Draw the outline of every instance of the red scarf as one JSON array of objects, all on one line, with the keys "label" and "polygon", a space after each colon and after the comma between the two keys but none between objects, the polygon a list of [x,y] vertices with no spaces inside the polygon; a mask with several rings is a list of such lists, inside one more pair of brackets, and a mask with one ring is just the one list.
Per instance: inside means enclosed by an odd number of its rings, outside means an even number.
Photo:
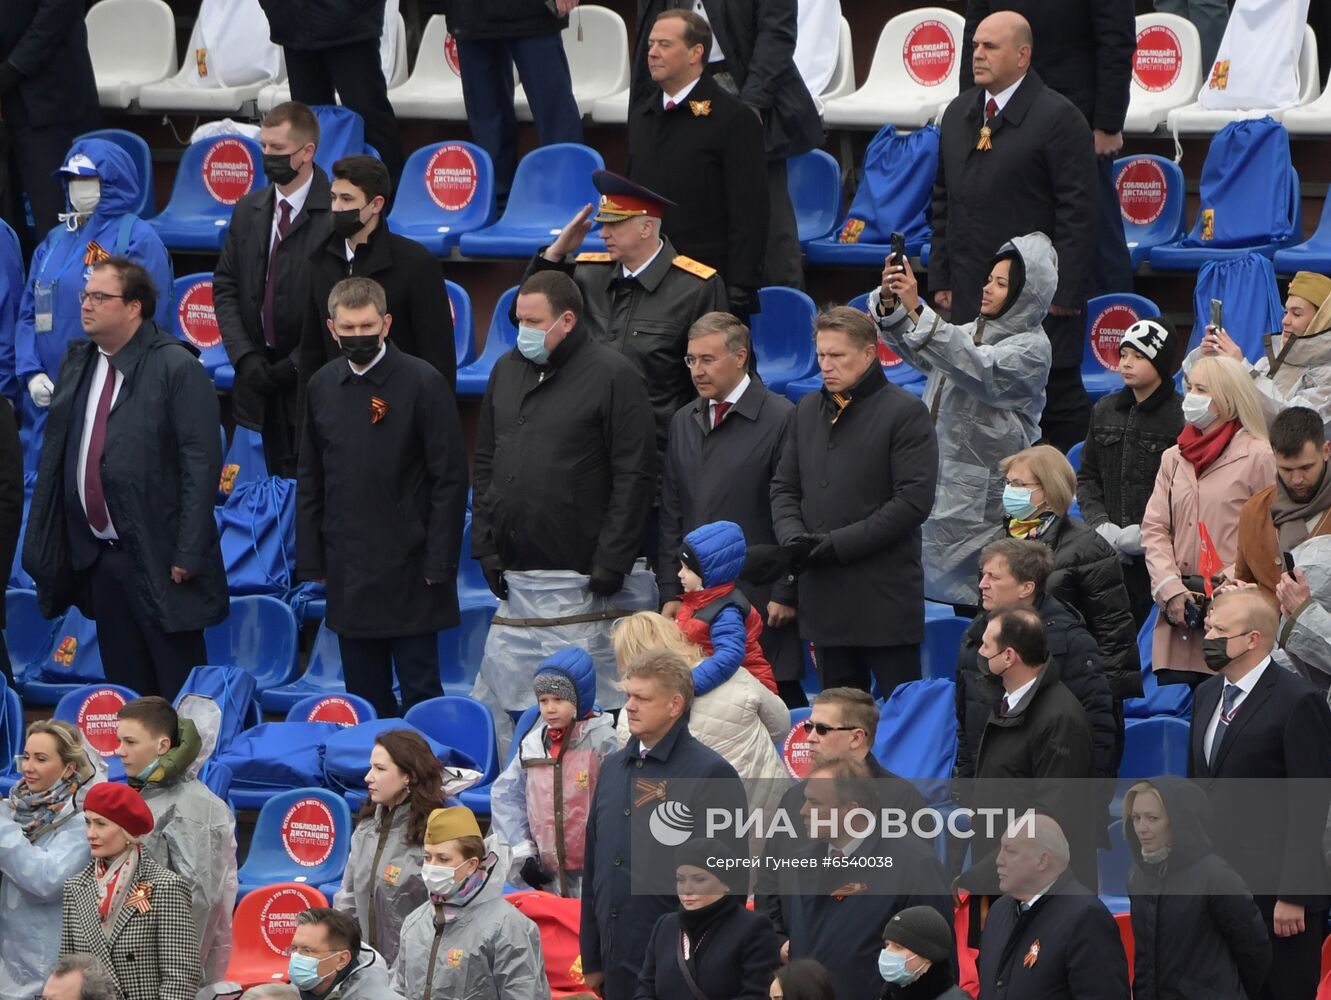
[{"label": "red scarf", "polygon": [[1200,478],[1206,469],[1217,460],[1224,451],[1241,426],[1238,420],[1229,420],[1212,434],[1204,435],[1192,425],[1186,425],[1177,439],[1182,457],[1189,461],[1194,467],[1196,476]]},{"label": "red scarf", "polygon": [[549,743],[549,753],[551,758],[557,759],[561,755],[566,729],[549,727],[547,729],[547,735]]}]

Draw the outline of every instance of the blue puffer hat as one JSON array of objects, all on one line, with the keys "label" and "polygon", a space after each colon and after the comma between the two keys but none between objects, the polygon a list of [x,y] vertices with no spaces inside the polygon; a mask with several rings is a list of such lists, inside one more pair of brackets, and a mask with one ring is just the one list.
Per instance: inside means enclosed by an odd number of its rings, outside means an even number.
[{"label": "blue puffer hat", "polygon": [[595,665],[590,655],[580,647],[570,646],[553,654],[541,663],[535,672],[533,686],[536,695],[553,694],[575,704],[575,718],[580,719],[592,713],[595,706],[596,678]]},{"label": "blue puffer hat", "polygon": [[703,525],[686,535],[680,551],[680,561],[702,579],[704,589],[735,582],[742,571],[746,557],[746,541],[740,525],[730,521],[718,521]]}]

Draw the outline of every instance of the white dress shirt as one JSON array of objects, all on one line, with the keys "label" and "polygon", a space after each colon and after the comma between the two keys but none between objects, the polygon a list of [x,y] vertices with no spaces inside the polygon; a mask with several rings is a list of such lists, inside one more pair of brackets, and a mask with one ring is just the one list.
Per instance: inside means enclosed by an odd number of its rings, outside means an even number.
[{"label": "white dress shirt", "polygon": [[[77,483],[79,498],[87,515],[84,487],[87,459],[97,406],[104,384],[109,364],[107,355],[99,349],[97,360],[85,406],[84,420],[79,447],[77,469]],[[89,522],[89,529],[95,537],[107,540],[118,540],[118,535],[107,506],[108,528],[104,531],[97,531]],[[123,385],[124,375],[115,370],[112,403],[113,408]]]},{"label": "white dress shirt", "polygon": [[677,93],[672,95],[663,92],[662,97],[663,107],[673,104],[675,107],[683,102],[692,91],[701,77],[699,77],[688,84]]},{"label": "white dress shirt", "polygon": [[274,186],[274,205],[270,231],[270,251],[277,234],[278,223],[280,218],[280,202],[285,201],[290,205],[289,224],[293,222],[303,209],[312,185],[313,173],[298,190],[289,195],[285,195]]},{"label": "white dress shirt", "polygon": [[[1255,688],[1271,661],[1269,655],[1235,684],[1240,690],[1233,707],[1233,712],[1237,710]],[[1223,694],[1225,686],[1221,687],[1221,695],[1218,699],[1205,733],[1203,751],[1205,760],[1210,761],[1212,754],[1212,746],[1224,704]],[[1224,684],[1229,685],[1229,681],[1225,680]]]},{"label": "white dress shirt", "polygon": [[635,278],[646,270],[655,260],[659,255],[663,247],[663,242],[658,239],[657,248],[647,260],[635,270],[630,271],[627,266],[623,266],[623,277],[628,278]]},{"label": "white dress shirt", "polygon": [[985,103],[986,107],[989,99],[993,99],[997,106],[998,112],[1000,113],[1024,80],[1024,74],[1023,77],[1005,89],[995,94],[987,90],[985,93]]},{"label": "white dress shirt", "polygon": [[1030,693],[1037,680],[1039,679],[1038,673],[1037,676],[1010,693],[1005,694],[1008,704],[1008,714],[1014,713]]},{"label": "white dress shirt", "polygon": [[708,405],[708,427],[715,427],[715,408],[718,402],[724,402],[735,405],[749,387],[752,378],[746,373],[740,383],[722,400],[709,400]]}]

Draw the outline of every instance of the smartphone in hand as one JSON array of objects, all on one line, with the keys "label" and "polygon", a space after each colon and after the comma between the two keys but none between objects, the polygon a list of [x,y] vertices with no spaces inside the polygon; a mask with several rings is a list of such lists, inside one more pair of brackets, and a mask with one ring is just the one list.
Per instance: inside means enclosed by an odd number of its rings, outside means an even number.
[{"label": "smartphone in hand", "polygon": [[1294,558],[1291,552],[1283,551],[1284,573],[1293,579],[1296,566]]},{"label": "smartphone in hand", "polygon": [[906,249],[905,238],[903,234],[899,232],[893,232],[890,237],[891,245],[890,261],[894,264],[900,264],[904,263],[906,256]]},{"label": "smartphone in hand", "polygon": [[1210,304],[1210,324],[1218,330],[1223,328],[1223,322],[1222,311],[1223,305],[1222,300],[1212,298]]}]

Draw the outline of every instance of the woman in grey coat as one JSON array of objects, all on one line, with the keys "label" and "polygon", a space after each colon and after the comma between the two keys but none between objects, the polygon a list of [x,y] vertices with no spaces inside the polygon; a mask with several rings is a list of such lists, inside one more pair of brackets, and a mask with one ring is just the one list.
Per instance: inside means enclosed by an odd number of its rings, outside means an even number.
[{"label": "woman in grey coat", "polygon": [[917,283],[907,260],[888,260],[883,273],[883,285],[870,294],[868,306],[885,344],[929,377],[924,398],[934,418],[939,446],[938,490],[932,513],[923,528],[923,556],[926,569],[925,596],[932,600],[973,608],[978,602],[978,557],[995,524],[1001,523],[1004,480],[998,461],[1038,441],[1052,356],[1051,345],[1041,325],[1058,284],[1057,254],[1047,235],[1033,232],[1002,245],[992,263],[982,297],[981,316],[974,322],[959,326],[947,323],[919,297]]}]

